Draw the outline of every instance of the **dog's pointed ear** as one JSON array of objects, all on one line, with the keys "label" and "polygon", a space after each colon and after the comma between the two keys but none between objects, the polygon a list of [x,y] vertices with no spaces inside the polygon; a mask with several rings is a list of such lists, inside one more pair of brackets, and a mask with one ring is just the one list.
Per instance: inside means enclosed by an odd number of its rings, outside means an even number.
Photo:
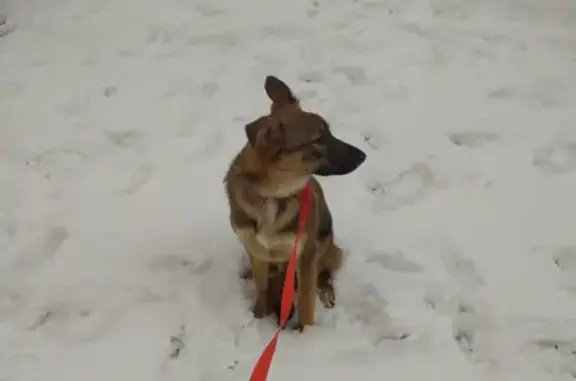
[{"label": "dog's pointed ear", "polygon": [[267,76],[265,80],[264,88],[268,96],[275,106],[280,106],[297,103],[298,101],[289,87],[281,80],[274,76]]},{"label": "dog's pointed ear", "polygon": [[261,117],[245,126],[245,132],[248,140],[251,146],[254,147],[256,146],[258,135],[261,130],[265,128],[266,124],[265,117]]},{"label": "dog's pointed ear", "polygon": [[258,147],[267,151],[271,150],[276,151],[282,148],[285,142],[284,127],[280,124],[276,124],[267,117],[262,117],[250,123],[245,126],[245,131],[249,142],[252,147]]}]

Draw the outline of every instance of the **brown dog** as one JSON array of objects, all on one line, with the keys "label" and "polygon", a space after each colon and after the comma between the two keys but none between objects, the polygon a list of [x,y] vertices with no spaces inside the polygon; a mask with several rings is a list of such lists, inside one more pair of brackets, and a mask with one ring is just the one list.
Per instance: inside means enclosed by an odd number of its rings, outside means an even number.
[{"label": "brown dog", "polygon": [[[334,307],[335,293],[332,283],[333,273],[342,266],[342,251],[333,241],[332,218],[321,187],[313,175],[325,176],[342,175],[352,172],[364,162],[366,155],[361,150],[338,139],[332,134],[326,120],[318,114],[303,111],[289,87],[276,77],[268,76],[265,81],[265,90],[272,103],[270,113],[245,126],[248,142],[232,161],[225,179],[226,189],[231,211],[230,217],[232,227],[239,240],[244,246],[250,257],[252,277],[255,281],[257,292],[252,314],[257,318],[262,318],[273,311],[268,293],[271,267],[282,273],[293,248],[300,209],[300,194],[308,182],[312,188],[312,204],[309,216],[298,249],[296,309],[299,317],[298,328],[315,324],[316,292],[327,308]],[[280,287],[276,285],[273,293],[278,294]]]}]

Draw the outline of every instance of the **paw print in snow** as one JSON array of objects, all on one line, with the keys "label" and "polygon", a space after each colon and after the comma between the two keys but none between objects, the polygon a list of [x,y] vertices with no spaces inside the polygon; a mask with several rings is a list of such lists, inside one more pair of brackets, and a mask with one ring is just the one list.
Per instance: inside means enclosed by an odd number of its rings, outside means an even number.
[{"label": "paw print in snow", "polygon": [[558,141],[547,146],[545,146],[539,149],[534,153],[533,164],[542,171],[547,174],[560,174],[569,172],[576,169],[576,142],[567,141],[567,142]]}]

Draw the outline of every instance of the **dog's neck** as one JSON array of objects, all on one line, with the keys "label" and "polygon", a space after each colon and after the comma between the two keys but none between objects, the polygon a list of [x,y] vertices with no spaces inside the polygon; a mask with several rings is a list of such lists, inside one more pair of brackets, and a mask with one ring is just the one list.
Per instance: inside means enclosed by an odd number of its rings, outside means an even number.
[{"label": "dog's neck", "polygon": [[308,176],[299,179],[286,186],[283,186],[279,188],[274,190],[263,188],[258,189],[257,192],[261,197],[273,199],[283,199],[292,197],[301,193],[306,186],[310,179]]},{"label": "dog's neck", "polygon": [[275,187],[267,187],[260,184],[260,172],[264,171],[261,166],[266,165],[266,161],[261,158],[256,151],[247,144],[243,149],[237,158],[237,162],[231,168],[232,174],[242,191],[243,196],[249,204],[255,207],[264,205],[267,201],[281,200],[295,197],[301,193],[309,181],[311,176],[306,176],[283,185]]},{"label": "dog's neck", "polygon": [[271,190],[259,187],[252,184],[247,184],[244,195],[249,203],[255,206],[262,206],[271,201],[280,201],[295,197],[299,195],[307,185],[309,178],[304,178],[286,187],[282,187],[281,189]]}]

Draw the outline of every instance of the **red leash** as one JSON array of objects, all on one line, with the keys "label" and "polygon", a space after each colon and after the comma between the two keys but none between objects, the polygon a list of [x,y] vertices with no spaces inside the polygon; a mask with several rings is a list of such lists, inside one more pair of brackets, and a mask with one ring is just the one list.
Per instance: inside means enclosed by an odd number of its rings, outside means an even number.
[{"label": "red leash", "polygon": [[296,235],[294,247],[290,256],[289,260],[282,292],[280,319],[280,326],[273,337],[263,351],[251,374],[250,381],[266,381],[273,357],[275,353],[280,332],[286,325],[293,302],[294,298],[294,292],[295,276],[297,261],[297,249],[300,237],[302,236],[309,213],[311,205],[311,186],[308,182],[301,195],[301,203],[298,228]]}]

